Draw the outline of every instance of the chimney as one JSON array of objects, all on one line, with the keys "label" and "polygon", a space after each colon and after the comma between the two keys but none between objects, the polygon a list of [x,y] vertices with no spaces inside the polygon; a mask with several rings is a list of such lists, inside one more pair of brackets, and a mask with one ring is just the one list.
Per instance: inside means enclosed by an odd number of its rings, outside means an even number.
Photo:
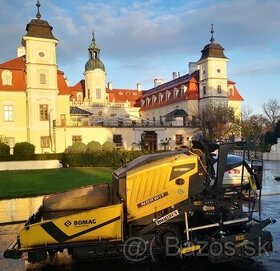
[{"label": "chimney", "polygon": [[162,84],[163,84],[163,79],[156,78],[155,80],[154,78],[154,87],[156,87]]},{"label": "chimney", "polygon": [[137,89],[139,92],[143,90],[142,89],[141,83],[137,83]]},{"label": "chimney", "polygon": [[172,74],[172,78],[173,80],[178,78],[177,72],[173,72]]},{"label": "chimney", "polygon": [[189,62],[189,74],[191,74],[197,70],[198,70],[198,64],[195,62]]},{"label": "chimney", "polygon": [[112,90],[112,82],[110,80],[108,83],[108,89],[111,90]]},{"label": "chimney", "polygon": [[67,77],[65,77],[65,81],[68,87],[69,87],[69,81]]},{"label": "chimney", "polygon": [[17,49],[17,57],[20,57],[25,55],[26,54],[25,47],[23,46],[19,46]]}]

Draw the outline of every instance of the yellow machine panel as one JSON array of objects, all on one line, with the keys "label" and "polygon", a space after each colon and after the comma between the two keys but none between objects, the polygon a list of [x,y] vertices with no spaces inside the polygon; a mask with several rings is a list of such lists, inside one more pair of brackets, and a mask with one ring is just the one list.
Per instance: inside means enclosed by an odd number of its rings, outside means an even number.
[{"label": "yellow machine panel", "polygon": [[35,246],[44,246],[52,244],[75,242],[100,240],[104,239],[109,240],[123,240],[123,204],[119,204],[85,211],[67,216],[60,217],[55,219],[45,221],[27,226],[20,232],[19,237],[22,250],[23,249],[31,248]]},{"label": "yellow machine panel", "polygon": [[127,204],[128,220],[132,221],[154,213],[174,205],[187,199],[188,198],[189,184],[189,179],[198,169],[198,161],[196,156],[183,154],[179,154],[177,155],[152,162],[132,170],[128,172],[126,184],[127,192]]}]

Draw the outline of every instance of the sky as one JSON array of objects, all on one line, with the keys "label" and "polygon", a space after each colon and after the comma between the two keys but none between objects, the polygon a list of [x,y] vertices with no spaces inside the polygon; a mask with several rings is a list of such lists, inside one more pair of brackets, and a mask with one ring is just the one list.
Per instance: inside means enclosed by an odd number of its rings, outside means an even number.
[{"label": "sky", "polygon": [[[92,31],[94,30],[97,44],[101,50],[101,58],[106,67],[107,81],[112,81],[113,88],[136,89],[137,83],[141,83],[144,90],[152,88],[154,79],[161,78],[165,81],[171,80],[173,71],[178,72],[182,75],[188,73],[188,63],[199,60],[203,47],[209,43],[211,24],[214,23],[214,35],[215,41],[223,46],[225,55],[229,58],[228,69],[229,79],[235,81],[240,92],[244,98],[244,108],[248,108],[254,113],[262,113],[262,104],[269,100],[279,98],[280,64],[280,0],[123,0],[41,0],[40,12],[43,20],[47,21],[53,28],[53,34],[59,41],[57,48],[57,60],[59,69],[63,71],[72,86],[83,78],[84,66],[88,58],[88,48],[92,39]],[[22,37],[26,34],[25,28],[27,23],[37,15],[36,0],[0,0],[0,63],[4,62],[16,57],[16,49],[20,46]]]}]

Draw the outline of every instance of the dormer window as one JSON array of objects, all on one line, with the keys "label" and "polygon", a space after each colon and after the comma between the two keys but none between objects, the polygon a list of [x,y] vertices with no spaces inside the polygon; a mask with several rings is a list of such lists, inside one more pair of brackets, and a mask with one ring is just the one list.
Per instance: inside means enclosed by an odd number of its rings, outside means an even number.
[{"label": "dormer window", "polygon": [[229,94],[230,96],[234,96],[234,91],[232,87],[229,89]]},{"label": "dormer window", "polygon": [[174,98],[176,98],[178,96],[179,90],[178,88],[174,88]]},{"label": "dormer window", "polygon": [[184,85],[182,85],[181,88],[181,96],[182,96],[186,93],[187,87]]},{"label": "dormer window", "polygon": [[164,95],[161,93],[160,92],[159,97],[160,102],[164,101],[163,100]]},{"label": "dormer window", "polygon": [[166,93],[166,101],[169,100],[170,96],[171,96],[171,92],[167,90]]},{"label": "dormer window", "polygon": [[5,85],[12,85],[12,72],[8,71],[9,70],[4,70],[1,75],[2,79],[2,84]]}]

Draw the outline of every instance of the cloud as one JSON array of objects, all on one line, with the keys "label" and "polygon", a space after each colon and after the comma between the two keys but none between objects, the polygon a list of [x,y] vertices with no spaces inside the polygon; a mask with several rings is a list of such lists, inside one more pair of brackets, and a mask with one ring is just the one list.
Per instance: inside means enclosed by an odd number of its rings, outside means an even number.
[{"label": "cloud", "polygon": [[[210,38],[210,24],[214,19],[215,29],[215,38],[226,50],[225,54],[244,52],[250,55],[247,73],[261,72],[262,67],[253,69],[254,52],[257,53],[265,48],[277,53],[280,42],[278,31],[280,27],[279,13],[280,7],[280,0],[198,0],[186,1],[180,0],[174,1],[160,0],[138,1],[119,0],[103,1],[95,1],[69,0],[65,1],[43,0],[41,10],[42,18],[48,21],[54,28],[53,33],[60,40],[57,48],[58,62],[62,69],[67,68],[66,73],[74,74],[74,80],[81,78],[85,63],[88,57],[87,49],[91,41],[93,27],[95,30],[97,43],[101,49],[101,57],[105,63],[106,67],[117,67],[135,74],[143,72],[143,79],[154,76],[159,72],[168,73],[175,69],[184,70],[187,62],[199,60],[200,51]],[[1,42],[0,61],[2,62],[15,56],[15,50],[25,32],[25,26],[36,13],[35,1],[23,1],[19,0],[5,1],[0,10],[0,34],[3,38]],[[175,64],[186,62],[183,67],[171,67]],[[176,63],[172,58],[178,58]],[[114,66],[107,62],[114,62]],[[70,71],[75,70],[75,74]]]},{"label": "cloud", "polygon": [[254,61],[248,64],[244,65],[238,67],[238,69],[233,70],[232,75],[235,76],[247,77],[250,76],[258,76],[263,75],[261,76],[268,75],[279,75],[280,73],[280,64],[278,61],[274,60],[274,61],[269,62],[269,64],[266,62]]}]

